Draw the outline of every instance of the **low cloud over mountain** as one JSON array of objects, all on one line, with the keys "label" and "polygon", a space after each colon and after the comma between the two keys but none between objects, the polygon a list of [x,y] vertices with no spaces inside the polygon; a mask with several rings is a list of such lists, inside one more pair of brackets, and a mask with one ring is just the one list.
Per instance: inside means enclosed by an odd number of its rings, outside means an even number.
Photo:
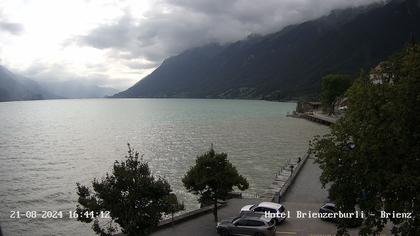
[{"label": "low cloud over mountain", "polygon": [[78,98],[100,98],[111,95],[119,91],[117,90],[106,87],[98,87],[95,82],[88,80],[81,79],[77,80],[74,79],[70,80],[33,80],[13,73],[4,67],[0,65],[0,101],[38,100],[49,99]]},{"label": "low cloud over mountain", "polygon": [[277,31],[288,25],[313,19],[329,13],[333,9],[353,7],[383,1],[371,0],[306,0],[302,1],[290,0],[272,0],[259,2],[244,0],[225,1],[221,0],[208,1],[204,0],[180,0],[170,1],[161,1],[139,19],[127,11],[115,22],[103,24],[77,39],[79,44],[100,49],[111,49],[109,56],[117,58],[128,64],[133,64],[132,59],[144,59],[137,62],[140,68],[158,64],[165,58],[179,53],[187,49],[211,43],[226,43],[242,39],[251,34],[265,34]]},{"label": "low cloud over mountain", "polygon": [[228,44],[210,44],[192,49],[165,60],[163,64],[152,73],[129,89],[114,96],[117,97],[150,97],[229,98],[284,99],[316,98],[319,94],[321,78],[327,74],[336,73],[345,73],[357,76],[361,69],[368,70],[373,66],[404,47],[410,40],[410,35],[420,35],[420,29],[417,24],[420,20],[420,6],[418,0],[395,0],[385,4],[379,4],[333,11],[330,15],[300,24],[289,26],[278,32],[264,36],[252,35],[246,39]]}]

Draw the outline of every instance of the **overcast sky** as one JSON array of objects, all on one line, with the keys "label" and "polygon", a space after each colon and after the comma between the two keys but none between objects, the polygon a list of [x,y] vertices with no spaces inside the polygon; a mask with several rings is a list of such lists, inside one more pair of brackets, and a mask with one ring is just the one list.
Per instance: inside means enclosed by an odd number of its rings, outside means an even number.
[{"label": "overcast sky", "polygon": [[93,81],[99,85],[124,89],[130,86],[149,73],[166,58],[179,53],[186,49],[212,42],[225,43],[241,39],[252,33],[264,34],[276,31],[287,25],[313,19],[329,13],[333,9],[357,6],[376,2],[381,0],[0,0],[0,63],[16,73],[20,73],[28,77],[46,80],[54,80],[83,79]]}]

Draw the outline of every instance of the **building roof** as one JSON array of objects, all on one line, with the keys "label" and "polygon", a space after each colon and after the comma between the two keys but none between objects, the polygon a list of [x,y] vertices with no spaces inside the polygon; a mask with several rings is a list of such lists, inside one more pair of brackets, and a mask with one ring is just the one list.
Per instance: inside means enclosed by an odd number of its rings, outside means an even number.
[{"label": "building roof", "polygon": [[313,106],[317,106],[321,105],[321,102],[307,102],[305,103],[309,104]]}]

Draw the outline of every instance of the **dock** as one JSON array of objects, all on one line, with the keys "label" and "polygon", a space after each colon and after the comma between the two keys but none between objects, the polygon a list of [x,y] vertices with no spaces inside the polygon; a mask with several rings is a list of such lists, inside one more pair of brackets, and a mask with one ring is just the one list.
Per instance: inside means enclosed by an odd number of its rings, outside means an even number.
[{"label": "dock", "polygon": [[306,119],[310,121],[325,125],[329,126],[336,123],[339,119],[341,117],[334,117],[325,115],[320,113],[312,112],[298,113],[294,112],[294,113],[290,115],[290,114],[286,116],[290,117]]}]

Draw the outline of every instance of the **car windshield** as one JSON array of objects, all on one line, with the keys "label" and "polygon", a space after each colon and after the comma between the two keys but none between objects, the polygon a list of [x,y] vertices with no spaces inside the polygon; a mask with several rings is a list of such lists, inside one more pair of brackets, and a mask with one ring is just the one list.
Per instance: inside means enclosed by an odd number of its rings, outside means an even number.
[{"label": "car windshield", "polygon": [[284,206],[281,206],[279,209],[280,212],[284,212],[285,210]]},{"label": "car windshield", "polygon": [[329,206],[329,210],[330,209],[334,211],[336,211],[336,207],[334,206]]},{"label": "car windshield", "polygon": [[239,216],[235,218],[231,221],[233,223],[234,222],[240,218],[242,217]]},{"label": "car windshield", "polygon": [[335,205],[327,204],[323,206],[325,207],[324,208],[330,209],[333,210],[335,209]]}]

